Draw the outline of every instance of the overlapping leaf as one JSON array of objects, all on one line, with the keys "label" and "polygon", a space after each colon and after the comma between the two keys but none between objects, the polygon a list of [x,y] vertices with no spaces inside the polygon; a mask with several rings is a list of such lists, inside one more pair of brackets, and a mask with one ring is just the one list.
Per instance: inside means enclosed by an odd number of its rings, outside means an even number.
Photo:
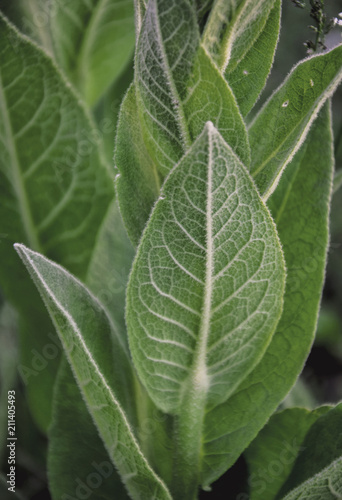
[{"label": "overlapping leaf", "polygon": [[295,157],[285,172],[278,187],[269,202],[283,248],[287,267],[287,276],[283,312],[272,341],[259,365],[249,375],[230,399],[207,414],[204,441],[204,454],[203,484],[208,485],[230,467],[253,439],[286,395],[295,381],[309,352],[314,336],[324,277],[328,239],[328,218],[333,166],[332,147],[332,135],[329,109],[326,105],[317,119],[306,141],[306,146]]},{"label": "overlapping leaf", "polygon": [[277,498],[277,494],[288,478],[295,464],[298,455],[304,448],[303,442],[310,429],[317,420],[323,415],[329,411],[330,406],[324,406],[311,411],[301,408],[293,408],[274,414],[246,451],[245,455],[247,460],[251,481],[250,496],[251,500],[273,500]]},{"label": "overlapping leaf", "polygon": [[134,43],[134,19],[133,0],[80,0],[76,2],[71,2],[67,0],[58,0],[51,16],[51,32],[57,60],[89,104],[94,104],[125,67],[133,51]]},{"label": "overlapping leaf", "polygon": [[[43,298],[55,325],[65,351],[86,403],[108,452],[132,498],[137,499],[144,497],[158,500],[171,498],[164,484],[153,471],[141,451],[126,416],[131,414],[132,401],[130,399],[133,393],[130,366],[119,338],[112,330],[112,326],[103,308],[84,286],[62,268],[39,254],[28,249],[22,245],[16,245],[16,249],[30,273]],[[113,351],[115,354],[115,364],[113,360]],[[109,349],[109,345],[113,345],[113,350]]]},{"label": "overlapping leaf", "polygon": [[203,37],[203,43],[220,70],[223,74],[230,65],[230,72],[235,68],[252,46],[264,27],[270,12],[276,0],[240,0],[236,1],[228,0],[217,0],[213,7]]},{"label": "overlapping leaf", "polygon": [[[162,173],[167,173],[180,158],[203,128],[207,120],[214,122],[224,137],[235,148],[238,143],[237,154],[248,164],[248,147],[243,122],[231,91],[224,83],[221,76],[214,66],[204,50],[200,50],[200,40],[195,11],[187,0],[180,1],[152,0],[149,4],[140,34],[136,57],[136,81],[137,100],[147,146]],[[196,109],[187,102],[192,99],[196,104]],[[215,122],[220,119],[224,122],[221,130],[220,123]],[[229,120],[230,126],[226,127]]]},{"label": "overlapping leaf", "polygon": [[242,114],[246,116],[253,107],[266,83],[273,61],[279,34],[280,24],[281,0],[276,0],[274,6],[271,10],[265,25],[254,43],[237,66],[232,71],[229,65],[225,72],[225,77],[233,91]]},{"label": "overlapping leaf", "polygon": [[[0,232],[4,235],[0,247],[0,260],[7,263],[0,268],[0,282],[6,296],[20,311],[24,319],[21,326],[21,364],[32,371],[32,348],[40,355],[48,340],[47,335],[54,330],[46,312],[42,310],[39,296],[13,250],[13,242],[20,241],[62,263],[81,278],[85,276],[95,241],[98,228],[113,196],[113,187],[102,158],[95,130],[84,109],[47,55],[26,38],[22,36],[0,15],[0,181],[2,194],[0,202]],[[51,388],[58,363],[58,358],[48,362],[46,367],[28,379],[28,394],[42,430],[48,426],[52,392]]]},{"label": "overlapping leaf", "polygon": [[182,392],[187,384],[194,385],[200,393],[205,389],[207,404],[215,406],[226,399],[240,381],[247,376],[263,354],[270,340],[281,311],[284,276],[282,255],[273,223],[243,165],[210,123],[189,151],[165,181],[161,197],[156,205],[139,247],[128,286],[127,303],[127,320],[131,350],[136,367],[151,397],[162,410],[174,413],[178,413]]},{"label": "overlapping leaf", "polygon": [[276,498],[287,500],[334,500],[340,498],[342,494],[342,405],[340,404],[320,417],[311,427],[304,441],[302,450],[299,454],[289,477],[287,481]]},{"label": "overlapping leaf", "polygon": [[282,173],[302,144],[313,122],[324,103],[335,91],[342,78],[342,44],[329,52],[311,57],[295,66],[286,80],[270,98],[261,110],[251,125],[249,132],[252,154],[251,172],[264,199],[268,198],[274,190]]}]

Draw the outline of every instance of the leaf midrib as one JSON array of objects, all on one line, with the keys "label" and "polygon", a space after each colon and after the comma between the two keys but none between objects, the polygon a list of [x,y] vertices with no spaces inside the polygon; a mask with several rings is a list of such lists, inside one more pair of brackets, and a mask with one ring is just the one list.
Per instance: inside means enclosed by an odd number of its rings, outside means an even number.
[{"label": "leaf midrib", "polygon": [[189,149],[192,143],[190,133],[184,113],[183,104],[173,80],[173,76],[170,68],[164,45],[160,24],[159,14],[158,9],[157,2],[158,1],[154,0],[155,11],[156,21],[156,35],[158,39],[159,43],[160,50],[163,62],[164,62],[166,77],[170,86],[171,91],[173,95],[173,99],[177,101],[178,105],[173,107],[177,117],[181,135],[182,140],[183,139],[185,148]]},{"label": "leaf midrib", "polygon": [[8,149],[11,162],[12,185],[16,194],[16,198],[18,203],[19,211],[28,245],[35,250],[43,253],[35,228],[30,206],[22,177],[22,172],[20,166],[20,162],[17,153],[15,140],[7,104],[2,78],[1,71],[0,72],[0,108],[2,111],[2,118],[4,125]]}]

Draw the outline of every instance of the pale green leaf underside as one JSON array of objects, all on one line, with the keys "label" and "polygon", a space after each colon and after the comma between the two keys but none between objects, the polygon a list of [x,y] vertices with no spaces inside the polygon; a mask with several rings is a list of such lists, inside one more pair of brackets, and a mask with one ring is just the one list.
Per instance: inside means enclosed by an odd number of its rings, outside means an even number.
[{"label": "pale green leaf underside", "polygon": [[265,424],[270,416],[277,408],[295,382],[307,356],[314,337],[324,277],[328,239],[328,218],[333,166],[332,147],[332,135],[329,109],[327,105],[321,112],[313,126],[305,144],[285,171],[277,188],[269,202],[284,252],[287,270],[286,286],[282,316],[277,326],[276,332],[262,360],[228,401],[207,414],[206,421],[204,452],[203,485],[209,484],[226,471],[236,460]]},{"label": "pale green leaf underside", "polygon": [[265,24],[271,10],[276,0],[239,0],[236,2],[233,0],[217,0],[212,9],[203,37],[203,42],[207,50],[223,74],[229,65],[231,72],[243,58],[257,39]]},{"label": "pale green leaf underside", "polygon": [[[249,474],[256,480],[251,484],[250,491],[250,500],[275,500],[280,489],[287,479],[295,464],[296,459],[299,452],[302,448],[304,439],[312,425],[316,422],[318,418],[329,410],[330,406],[325,406],[312,411],[302,408],[291,408],[274,414],[266,425],[247,449],[245,455],[248,464]],[[265,476],[265,471],[270,471],[270,482],[266,481]]]},{"label": "pale green leaf underside", "polygon": [[137,102],[145,140],[148,150],[162,173],[166,174],[182,156],[203,129],[206,122],[210,120],[216,125],[221,133],[245,163],[249,164],[249,147],[244,124],[232,92],[208,56],[200,45],[199,33],[195,13],[189,2],[185,0],[180,1],[152,0],[149,4],[140,34],[136,57],[136,80]]},{"label": "pale green leaf underside", "polygon": [[[118,341],[115,348],[115,363],[108,347],[111,343],[110,333],[111,329],[109,320],[101,306],[89,293],[85,287],[62,268],[39,254],[28,249],[22,245],[16,245],[16,249],[30,273],[43,298],[56,327],[68,359],[81,390],[84,399],[92,416],[111,459],[116,466],[132,498],[138,500],[143,497],[158,500],[171,498],[165,486],[148,464],[141,451],[122,407],[122,403],[127,407],[125,400],[132,395],[132,388],[128,386],[129,363]],[[115,392],[110,384],[112,378]]]},{"label": "pale green leaf underside", "polygon": [[250,126],[249,133],[252,155],[251,172],[263,198],[267,199],[275,189],[282,173],[302,144],[313,122],[324,103],[335,91],[342,78],[342,45],[326,53],[311,57],[295,66],[286,80],[270,98]]},{"label": "pale green leaf underside", "polygon": [[80,0],[71,2],[67,0],[58,0],[51,15],[51,31],[56,57],[59,63],[90,105],[94,104],[115,79],[120,75],[132,54],[134,46],[134,15],[133,0]]},{"label": "pale green leaf underside", "polygon": [[224,75],[230,86],[235,96],[241,112],[243,116],[246,116],[254,106],[260,94],[264,87],[272,65],[279,35],[281,6],[281,0],[276,0],[275,4],[270,13],[265,25],[253,44],[238,65],[231,71],[230,65],[226,70]]},{"label": "pale green leaf underside", "polygon": [[284,280],[284,264],[274,225],[266,208],[261,201],[245,168],[210,122],[188,153],[172,171],[164,184],[161,196],[155,207],[140,244],[129,281],[127,296],[127,321],[130,345],[136,368],[151,397],[163,411],[177,413],[182,389],[189,380],[197,381],[199,389],[206,388],[209,406],[223,402],[260,359],[270,340],[281,311]]}]

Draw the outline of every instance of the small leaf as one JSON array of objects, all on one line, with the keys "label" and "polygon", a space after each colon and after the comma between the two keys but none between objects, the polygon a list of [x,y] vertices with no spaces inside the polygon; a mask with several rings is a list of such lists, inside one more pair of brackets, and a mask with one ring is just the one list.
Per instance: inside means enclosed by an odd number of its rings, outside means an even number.
[{"label": "small leaf", "polygon": [[239,0],[237,3],[232,0],[217,0],[212,9],[203,37],[203,42],[207,50],[217,65],[220,71],[224,73],[229,66],[229,71],[234,70],[248,52],[263,29],[270,12],[274,5],[275,0]]},{"label": "small leaf", "polygon": [[134,48],[134,19],[133,0],[96,0],[71,2],[67,0],[58,0],[55,4],[51,21],[51,32],[57,60],[66,73],[84,97],[88,104],[93,105],[123,70],[129,60]]},{"label": "small leaf", "polygon": [[115,157],[115,162],[119,172],[116,178],[116,190],[122,216],[129,236],[133,244],[137,245],[147,221],[152,207],[159,194],[161,182],[161,176],[154,161],[150,157],[145,145],[137,114],[137,104],[134,84],[132,85],[126,95],[121,107],[116,138]]},{"label": "small leaf", "polygon": [[265,424],[270,416],[276,409],[294,384],[302,368],[313,341],[317,320],[325,269],[327,248],[329,239],[328,222],[333,167],[331,118],[329,108],[325,106],[310,131],[304,146],[294,158],[282,177],[278,187],[269,201],[271,212],[276,222],[279,236],[283,246],[287,271],[287,275],[282,316],[277,326],[276,332],[262,360],[242,383],[230,399],[207,414],[205,424],[203,482],[205,487],[226,471],[236,460]]},{"label": "small leaf", "polygon": [[149,151],[158,165],[162,173],[167,173],[179,159],[182,155],[185,148],[190,146],[191,141],[184,114],[182,102],[186,95],[186,85],[191,73],[199,43],[199,33],[195,13],[188,0],[150,0],[140,34],[136,55],[136,75],[135,79],[138,105]]},{"label": "small leaf", "polygon": [[250,500],[275,500],[280,489],[287,479],[295,465],[298,453],[304,448],[303,442],[313,424],[324,414],[329,411],[330,406],[324,406],[311,411],[301,408],[293,408],[282,411],[273,415],[270,420],[247,449],[245,455],[248,465],[251,480],[250,496]]},{"label": "small leaf", "polygon": [[126,316],[131,350],[136,368],[151,397],[163,411],[178,413],[182,394],[187,384],[194,384],[198,391],[205,391],[207,405],[214,406],[227,399],[239,382],[244,379],[262,356],[270,340],[281,312],[284,275],[282,255],[274,226],[266,207],[262,203],[246,170],[212,125],[208,124],[189,152],[172,171],[164,184],[161,196],[155,207],[140,244],[133,267],[128,287]]},{"label": "small leaf", "polygon": [[162,174],[166,175],[201,132],[207,121],[212,121],[243,162],[249,165],[249,149],[246,129],[234,96],[228,85],[200,44],[199,32],[195,12],[188,0],[150,0],[141,31],[136,56],[136,73],[135,80],[138,106],[143,134],[148,151]]},{"label": "small leaf", "polygon": [[285,168],[303,143],[308,132],[313,122],[324,103],[335,91],[342,78],[342,44],[329,52],[311,57],[295,66],[286,80],[275,92],[260,111],[250,126],[249,132],[252,154],[251,172],[255,180],[263,199],[267,199],[275,189]]},{"label": "small leaf", "polygon": [[243,116],[247,115],[253,107],[266,83],[273,61],[279,35],[281,6],[281,0],[276,0],[274,6],[271,10],[265,25],[258,37],[240,62],[233,71],[228,67],[225,72],[225,77],[231,87]]},{"label": "small leaf", "polygon": [[[112,500],[114,495],[115,500],[127,500],[128,496],[119,476],[110,459],[93,421],[84,402],[71,370],[65,359],[62,359],[54,390],[53,418],[49,431],[49,456],[48,460],[49,480],[49,486],[54,500],[59,500],[68,495],[72,498],[77,498],[77,492],[81,491],[88,495],[87,500]],[[73,454],[73,464],[70,468],[70,449]]]},{"label": "small leaf", "polygon": [[[141,451],[131,428],[124,409],[129,414],[129,399],[133,392],[129,378],[129,362],[120,343],[120,337],[112,334],[109,320],[101,306],[90,294],[87,289],[64,269],[37,253],[30,250],[22,245],[17,244],[16,248],[41,294],[56,327],[68,359],[81,390],[83,396],[111,459],[116,466],[132,498],[139,500],[143,497],[158,500],[171,499],[166,487],[150,467]],[[108,347],[114,340],[115,349],[113,353]]]},{"label": "small leaf", "polygon": [[333,500],[341,498],[342,494],[342,406],[341,403],[320,417],[317,421],[310,429],[303,443],[302,451],[298,456],[291,473],[287,481],[277,497],[286,500],[295,500],[299,499],[316,500]]}]

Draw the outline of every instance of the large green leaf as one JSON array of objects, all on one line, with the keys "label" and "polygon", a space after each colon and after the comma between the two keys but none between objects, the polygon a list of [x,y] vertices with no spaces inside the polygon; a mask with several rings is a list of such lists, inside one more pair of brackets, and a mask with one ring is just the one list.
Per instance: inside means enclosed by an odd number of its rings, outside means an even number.
[{"label": "large green leaf", "polygon": [[224,402],[261,358],[271,338],[281,312],[284,277],[284,267],[281,250],[272,219],[262,202],[244,166],[212,125],[208,123],[203,132],[186,155],[172,171],[164,183],[161,196],[154,209],[139,246],[128,285],[126,318],[132,355],[137,370],[150,396],[162,410],[177,415],[177,454],[175,491],[176,499],[184,488],[184,499],[198,487],[202,439],[202,426],[205,408]]},{"label": "large green leaf", "polygon": [[270,339],[281,311],[284,274],[282,255],[272,220],[260,200],[244,167],[210,122],[189,152],[175,168],[166,180],[138,250],[131,274],[127,295],[127,319],[131,349],[136,367],[150,394],[160,408],[168,412],[178,413],[182,390],[189,380],[198,382],[200,391],[205,388],[208,405],[215,405],[225,400],[261,357]]},{"label": "large green leaf", "polygon": [[272,416],[270,420],[247,449],[245,453],[249,470],[250,500],[275,500],[280,489],[288,478],[295,465],[298,454],[303,448],[303,442],[312,425],[324,414],[329,411],[330,406],[324,406],[311,411],[301,408],[295,408],[287,409]]},{"label": "large green leaf", "polygon": [[262,360],[240,386],[230,399],[207,414],[205,437],[205,465],[203,473],[203,484],[207,485],[216,479],[235,462],[241,453],[255,437],[294,384],[308,354],[314,337],[324,277],[328,239],[328,219],[333,167],[332,144],[332,135],[329,108],[325,106],[312,128],[304,146],[289,165],[269,203],[283,247],[287,269],[287,276],[283,312],[275,334]]},{"label": "large green leaf", "polygon": [[257,1],[253,0],[216,0],[211,12],[203,37],[203,42],[206,48],[222,73],[230,66],[230,71],[234,69],[243,59],[246,54],[252,46],[264,27],[270,12],[276,0],[261,0]]},{"label": "large green leaf", "polygon": [[320,417],[317,421],[310,429],[304,441],[302,450],[299,454],[289,477],[287,481],[277,497],[286,500],[333,500],[341,498],[342,492],[342,404],[339,404],[328,412]]},{"label": "large green leaf", "polygon": [[95,128],[89,119],[85,110],[48,56],[34,44],[17,32],[4,18],[0,16],[0,182],[2,195],[0,202],[0,232],[6,236],[0,244],[0,260],[7,263],[0,268],[0,282],[6,296],[22,313],[21,334],[21,364],[27,376],[29,401],[41,428],[46,429],[50,418],[51,388],[59,359],[37,361],[49,341],[48,334],[54,330],[46,312],[42,308],[39,296],[13,250],[13,242],[20,241],[62,263],[75,274],[84,277],[88,267],[98,228],[113,196],[113,188],[99,149]]},{"label": "large green leaf", "polygon": [[195,11],[188,0],[150,0],[140,34],[136,55],[136,75],[135,79],[138,105],[145,141],[150,154],[163,174],[167,173],[191,145],[201,131],[208,120],[212,121],[244,162],[248,164],[249,152],[245,127],[234,97],[231,91],[205,51],[200,46],[200,40]]},{"label": "large green leaf", "polygon": [[311,126],[323,104],[335,91],[342,78],[342,44],[329,52],[313,56],[295,66],[285,81],[275,92],[260,111],[250,126],[249,132],[252,154],[251,172],[264,199],[268,198],[275,189],[284,170],[302,144]]},{"label": "large green leaf", "polygon": [[132,53],[134,45],[134,17],[133,0],[82,0],[71,2],[67,0],[58,0],[51,16],[51,30],[55,53],[58,62],[89,104],[93,105],[109,86],[120,74],[128,62]]},{"label": "large green leaf", "polygon": [[281,6],[281,0],[276,0],[274,6],[270,12],[265,25],[254,43],[237,66],[232,72],[229,65],[225,72],[225,76],[234,93],[243,116],[246,116],[253,107],[266,83],[273,61],[279,35]]},{"label": "large green leaf", "polygon": [[[128,419],[135,412],[132,408],[133,381],[130,376],[130,364],[122,345],[120,336],[113,332],[113,327],[103,308],[82,284],[70,275],[66,270],[39,254],[30,250],[22,245],[16,245],[16,249],[25,264],[42,296],[55,325],[70,364],[83,396],[111,459],[116,466],[131,497],[138,500],[142,497],[161,500],[171,498],[164,484],[152,470],[142,452],[134,435]],[[108,349],[112,344],[114,349]]]}]

